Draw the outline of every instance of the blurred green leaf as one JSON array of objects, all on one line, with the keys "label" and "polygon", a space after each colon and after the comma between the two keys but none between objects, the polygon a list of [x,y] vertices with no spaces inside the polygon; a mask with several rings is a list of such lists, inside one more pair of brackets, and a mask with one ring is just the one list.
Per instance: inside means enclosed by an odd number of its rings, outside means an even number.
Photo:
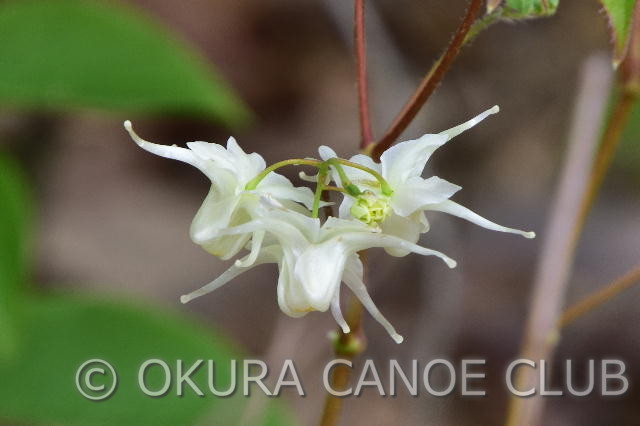
[{"label": "blurred green leaf", "polygon": [[625,57],[631,32],[635,4],[637,0],[600,0],[602,4],[607,16],[612,37],[614,44],[614,66],[619,65]]},{"label": "blurred green leaf", "polygon": [[17,164],[8,157],[0,153],[0,360],[6,359],[12,355],[16,349],[16,312],[20,303],[19,290],[25,280],[28,268],[28,258],[27,251],[28,231],[31,214],[31,208],[27,191],[27,186]]},{"label": "blurred green leaf", "polygon": [[474,22],[467,35],[465,40],[465,44],[474,39],[482,32],[494,24],[503,21],[509,22],[552,16],[556,11],[560,0],[487,0],[487,6],[485,14]]},{"label": "blurred green leaf", "polygon": [[137,113],[169,113],[192,114],[214,118],[231,125],[243,124],[248,117],[248,112],[211,68],[202,58],[151,20],[115,1],[103,2],[92,0],[14,0],[0,3],[0,103],[14,107],[59,109],[86,107]]},{"label": "blurred green leaf", "polygon": [[[242,380],[239,373],[236,393],[229,397],[217,397],[209,393],[206,360],[214,360],[216,364],[214,380],[219,389],[226,389],[230,382],[230,359],[239,359],[238,354],[230,345],[193,323],[172,315],[109,302],[57,296],[44,299],[33,299],[25,308],[23,353],[14,362],[0,364],[0,416],[11,422],[30,424],[100,425],[183,425],[196,424],[204,418],[215,418],[216,424],[236,424],[248,399],[242,396]],[[76,371],[84,362],[95,358],[107,361],[117,371],[118,383],[114,395],[104,401],[93,401],[86,399],[77,391],[75,381]],[[174,379],[166,396],[152,398],[142,393],[138,384],[138,371],[143,362],[149,359],[160,359],[167,363]],[[206,396],[199,397],[185,384],[184,396],[177,397],[176,362],[182,359],[187,370],[198,358],[206,361],[191,377]],[[161,367],[155,366],[147,371],[146,382],[149,389],[160,390],[165,379]],[[277,407],[270,407],[263,419],[263,424],[289,424]],[[95,385],[104,384],[108,390],[110,382],[102,375],[95,375],[91,382]],[[242,361],[238,361],[238,371],[242,372]]]},{"label": "blurred green leaf", "polygon": [[560,0],[504,0],[504,16],[511,19],[522,19],[547,16],[553,15],[556,11]]}]

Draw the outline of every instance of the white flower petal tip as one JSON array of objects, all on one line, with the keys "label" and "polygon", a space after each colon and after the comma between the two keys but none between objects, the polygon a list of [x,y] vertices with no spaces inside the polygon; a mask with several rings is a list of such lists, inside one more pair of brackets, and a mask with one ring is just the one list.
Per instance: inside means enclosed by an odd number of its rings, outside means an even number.
[{"label": "white flower petal tip", "polygon": [[340,325],[341,329],[344,334],[349,334],[351,330],[350,331],[350,327],[346,324],[342,324],[344,325]]},{"label": "white flower petal tip", "polygon": [[536,233],[531,231],[529,232],[525,232],[522,234],[525,238],[530,239],[536,238]]},{"label": "white flower petal tip", "polygon": [[391,335],[392,339],[398,344],[399,344],[403,343],[404,339],[404,337],[396,333]]},{"label": "white flower petal tip", "polygon": [[318,149],[319,154],[322,159],[326,161],[327,160],[331,158],[337,157],[335,151],[331,148],[327,146],[323,145],[321,145]]},{"label": "white flower petal tip", "polygon": [[[494,105],[494,106],[487,110],[479,114],[478,115],[462,125],[465,130],[475,126],[489,116],[499,113],[500,109],[498,105]],[[456,126],[459,127],[461,126]]]},{"label": "white flower petal tip", "polygon": [[182,295],[180,298],[180,302],[183,304],[185,304],[192,300],[192,298],[187,295]]},{"label": "white flower petal tip", "polygon": [[143,139],[137,134],[133,128],[132,123],[129,119],[124,122],[124,127],[125,129],[129,134],[132,139],[136,144],[144,149],[144,145],[149,143],[151,143]]},{"label": "white flower petal tip", "polygon": [[449,268],[452,269],[457,267],[457,262],[454,260],[450,258],[445,258],[443,259]]},{"label": "white flower petal tip", "polygon": [[500,110],[499,106],[495,105],[493,107],[481,113],[469,120],[459,125],[439,133],[444,136],[449,140],[459,135],[465,131],[475,126],[489,116],[498,113]]},{"label": "white flower petal tip", "polygon": [[129,119],[124,122],[124,127],[134,141],[135,142],[139,145],[143,145],[145,141],[139,137],[136,133],[133,128],[132,123]]}]

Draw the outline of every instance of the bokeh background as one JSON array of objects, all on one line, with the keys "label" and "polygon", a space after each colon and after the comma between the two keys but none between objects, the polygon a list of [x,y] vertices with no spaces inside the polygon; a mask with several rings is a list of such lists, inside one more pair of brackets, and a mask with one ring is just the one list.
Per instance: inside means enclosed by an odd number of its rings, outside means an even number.
[{"label": "bokeh background", "polygon": [[[210,89],[214,100],[193,107],[187,98],[171,103],[171,97],[189,92],[170,63],[158,102],[134,104],[145,72],[157,60],[138,38],[118,56],[99,40],[87,43],[98,55],[74,59],[72,52],[57,52],[58,61],[43,51],[22,51],[17,63],[0,57],[0,78],[11,82],[22,63],[41,61],[42,74],[78,63],[77,79],[96,71],[102,51],[122,82],[122,104],[89,105],[81,100],[60,107],[46,97],[31,103],[22,92],[0,89],[0,147],[4,157],[0,178],[8,183],[10,171],[19,170],[28,192],[27,249],[29,264],[23,282],[9,293],[21,293],[15,327],[4,334],[15,337],[0,366],[0,423],[13,424],[316,424],[325,398],[320,371],[333,356],[326,333],[336,328],[330,314],[313,313],[302,319],[287,318],[276,304],[277,271],[273,265],[254,269],[217,292],[182,306],[178,297],[213,279],[230,265],[205,253],[188,239],[188,226],[208,190],[208,179],[189,166],[150,155],[137,147],[123,130],[122,122],[129,118],[144,138],[164,145],[199,140],[222,143],[232,134],[247,152],[260,152],[270,164],[281,159],[316,155],[317,145],[328,144],[345,157],[355,153],[359,141],[354,67],[351,43],[352,3],[344,0],[190,0],[132,0],[118,2],[102,1],[96,11],[113,9],[142,20],[181,49],[186,45],[202,73],[214,75]],[[493,26],[463,51],[441,86],[405,134],[405,139],[449,128],[498,103],[502,111],[454,140],[431,158],[428,171],[463,187],[454,200],[503,225],[543,232],[563,159],[582,65],[594,54],[610,55],[609,34],[597,1],[562,1],[555,17]],[[342,424],[495,425],[504,421],[508,394],[502,380],[505,366],[517,357],[527,315],[532,281],[542,239],[530,240],[486,230],[434,212],[431,230],[420,241],[457,259],[460,266],[451,272],[434,259],[415,256],[394,259],[375,249],[370,255],[371,271],[368,284],[373,300],[407,340],[397,346],[367,314],[364,321],[369,345],[360,359],[373,359],[384,373],[391,358],[408,367],[414,358],[423,366],[432,358],[487,358],[486,398],[432,397],[423,390],[417,398],[400,391],[398,397],[380,397],[373,388],[345,401]],[[126,400],[126,382],[121,383],[117,396],[103,404],[84,401],[74,390],[71,376],[51,373],[70,351],[80,360],[99,355],[107,345],[124,349],[109,356],[121,363],[147,358],[156,349],[169,359],[187,346],[193,359],[228,356],[263,359],[272,369],[269,380],[275,381],[284,359],[293,359],[308,396],[299,398],[291,388],[275,401],[254,394],[249,398],[192,398],[193,409],[165,413],[177,398]],[[374,133],[380,136],[450,38],[467,4],[462,0],[370,0],[367,9],[368,52]],[[624,397],[549,398],[544,423],[551,425],[636,425],[639,413],[640,349],[637,328],[639,291],[632,289],[566,328],[555,359],[573,359],[579,366],[593,358],[617,357],[626,361],[632,387]],[[588,221],[580,244],[567,302],[575,302],[629,269],[640,259],[640,159],[638,133],[629,131]],[[44,303],[43,311],[62,310],[48,299],[64,298],[65,322],[58,323],[31,306]],[[83,20],[60,12],[56,26],[61,37]],[[57,396],[48,404],[33,396],[46,387]],[[9,27],[6,9],[19,1],[0,2],[0,21]],[[138,321],[147,322],[138,335],[119,335]],[[44,19],[21,23],[34,32],[46,24]],[[15,364],[20,351],[39,351],[40,357],[30,356]],[[139,309],[153,311],[154,320],[140,319]],[[11,52],[11,47],[0,36],[0,51]],[[553,382],[560,383],[562,370],[555,369]],[[19,384],[15,371],[32,381]],[[285,169],[294,181],[298,170]]]}]

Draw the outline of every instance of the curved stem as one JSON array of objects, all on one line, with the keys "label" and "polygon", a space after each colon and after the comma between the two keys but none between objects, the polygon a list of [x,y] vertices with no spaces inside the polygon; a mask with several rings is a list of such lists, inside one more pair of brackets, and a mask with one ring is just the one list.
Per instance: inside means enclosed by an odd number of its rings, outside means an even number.
[{"label": "curved stem", "polygon": [[[392,195],[393,191],[388,183],[381,174],[374,170],[362,165],[340,158],[332,158],[323,161],[312,159],[295,159],[285,160],[274,164],[268,167],[245,185],[245,190],[254,190],[263,179],[270,173],[282,167],[290,165],[309,165],[321,169],[326,166],[330,165],[334,166],[342,181],[342,184],[348,193],[355,196],[359,195],[361,192],[357,187],[351,183],[341,166],[342,165],[358,169],[366,172],[372,175],[380,183],[382,192],[387,196]],[[325,178],[328,171],[329,170],[325,170]],[[320,175],[318,175],[318,181],[320,181]]]},{"label": "curved stem", "polygon": [[[327,160],[327,164],[329,164],[334,167],[340,178],[342,186],[347,189],[354,186],[346,174],[341,164],[340,163],[340,159],[336,158],[332,158]],[[357,192],[353,195],[358,195],[360,191],[356,186],[355,188]]]},{"label": "curved stem", "polygon": [[354,41],[356,56],[359,115],[360,130],[361,134],[360,148],[364,149],[373,142],[373,137],[370,118],[368,99],[368,89],[366,65],[366,57],[364,13],[364,0],[355,0],[354,13]]},{"label": "curved stem", "polygon": [[346,193],[350,195],[355,197],[363,193],[356,185],[354,185],[349,179],[340,163],[341,159],[335,158],[328,159],[326,163],[334,167],[340,177],[341,183]]},{"label": "curved stem", "polygon": [[391,187],[381,174],[374,170],[360,164],[343,159],[339,158],[333,158],[327,161],[333,161],[343,165],[361,170],[366,172],[372,175],[379,182],[381,186],[381,190],[384,195],[390,196],[393,192]]},{"label": "curved stem", "polygon": [[408,101],[380,140],[374,147],[372,151],[372,156],[375,160],[379,160],[380,156],[386,149],[390,147],[393,143],[414,119],[418,112],[435,90],[441,81],[458,54],[462,46],[468,41],[467,36],[472,28],[477,15],[483,3],[483,0],[472,0],[461,23],[454,36],[443,55],[439,58],[428,73],[424,78],[416,91]]},{"label": "curved stem", "polygon": [[351,194],[346,189],[334,186],[325,185],[324,188],[325,191],[329,191],[340,192],[348,195],[351,196]]},{"label": "curved stem", "polygon": [[466,36],[462,46],[464,46],[474,40],[476,36],[489,27],[500,20],[500,19],[505,18],[504,14],[504,10],[501,6],[501,8],[495,9],[489,13],[480,18],[475,21]]},{"label": "curved stem", "polygon": [[288,160],[280,161],[266,168],[259,174],[245,185],[245,190],[254,190],[261,181],[270,173],[282,167],[289,165],[309,165],[319,167],[323,162],[319,160],[309,159],[290,159]]}]

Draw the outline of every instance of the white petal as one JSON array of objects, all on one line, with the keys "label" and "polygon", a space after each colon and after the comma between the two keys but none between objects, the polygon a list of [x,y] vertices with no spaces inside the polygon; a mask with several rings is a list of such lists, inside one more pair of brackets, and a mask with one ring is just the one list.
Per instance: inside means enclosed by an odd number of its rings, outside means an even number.
[{"label": "white petal", "polygon": [[293,271],[293,267],[295,264],[295,255],[285,252],[285,256],[279,265],[279,275],[277,287],[278,303],[281,310],[287,315],[295,318],[303,316],[314,309],[309,306],[304,293],[301,290],[301,286],[296,280]]},{"label": "white petal", "polygon": [[343,197],[343,200],[339,207],[339,217],[343,219],[347,219],[352,218],[350,211],[351,207],[353,206],[354,200],[353,198],[345,194]]},{"label": "white petal", "polygon": [[227,151],[233,155],[237,157],[241,157],[247,155],[238,144],[235,138],[233,137],[229,137],[227,141]]},{"label": "white petal", "polygon": [[347,334],[350,332],[350,328],[344,318],[341,311],[340,304],[340,292],[339,288],[338,288],[331,302],[331,311],[332,315],[342,330],[343,334]]},{"label": "white petal", "polygon": [[326,241],[331,239],[335,239],[339,242],[343,240],[343,236],[353,233],[358,234],[369,234],[373,232],[377,232],[376,229],[359,221],[352,219],[335,218],[337,217],[328,217],[321,229],[321,235],[319,241]]},{"label": "white petal", "polygon": [[296,259],[294,271],[296,281],[300,283],[302,289],[306,296],[308,306],[319,311],[326,311],[330,305],[331,300],[338,289],[344,269],[347,254],[342,244],[333,240],[323,244],[311,245]]},{"label": "white petal", "polygon": [[358,253],[354,253],[349,256],[345,265],[345,272],[347,271],[352,274],[354,274],[361,280],[363,280],[364,274],[364,266],[362,262]]},{"label": "white petal", "polygon": [[426,205],[439,203],[446,200],[462,188],[436,176],[426,179],[417,176],[415,177],[410,177],[405,183],[394,188],[394,192],[391,198],[391,205],[394,211],[401,216],[408,216],[421,209]]},{"label": "white petal", "polygon": [[254,174],[254,176],[248,176],[248,180],[256,176],[259,172],[265,169],[266,165],[265,161],[261,155],[254,153],[247,154],[239,145],[234,137],[229,137],[227,141],[227,151],[235,164],[239,167],[243,167],[247,169],[246,172],[250,174]]},{"label": "white petal", "polygon": [[432,250],[393,236],[379,233],[351,233],[340,236],[346,245],[347,243],[353,251],[358,251],[373,247],[386,248],[394,248],[408,251],[423,255],[433,255],[443,260],[449,268],[454,268],[457,264],[454,260],[438,251]]},{"label": "white petal", "polygon": [[250,236],[246,234],[222,235],[218,233],[222,230],[239,225],[251,219],[241,205],[241,198],[234,196],[222,196],[212,187],[205,200],[193,219],[190,229],[190,235],[193,242],[200,245],[210,253],[223,259],[228,259],[234,256],[243,248]]},{"label": "white petal", "polygon": [[210,283],[186,295],[181,296],[180,301],[184,304],[194,299],[209,293],[221,287],[229,282],[234,278],[239,275],[254,267],[264,263],[274,263],[278,261],[280,249],[274,246],[271,246],[263,249],[260,254],[252,264],[248,267],[240,267],[236,265],[233,265],[222,274]]},{"label": "white petal", "polygon": [[304,204],[308,209],[312,209],[313,203],[314,195],[310,188],[304,187],[294,187],[292,183],[285,176],[272,172],[267,175],[260,183],[256,189],[260,194],[269,194],[278,199],[283,200],[290,200]]},{"label": "white petal", "polygon": [[[385,234],[392,235],[412,243],[417,243],[422,232],[426,232],[424,224],[420,219],[422,212],[418,212],[408,217],[400,216],[394,213],[389,216],[381,225],[382,231]],[[389,247],[384,250],[389,254],[396,257],[402,257],[407,255],[411,252],[405,249],[401,249],[392,247]]]},{"label": "white petal", "polygon": [[[368,186],[370,187],[365,189],[373,189],[378,187],[378,183],[374,176],[367,172],[353,167],[345,166],[343,168],[349,179],[357,185],[362,185]],[[350,158],[350,161],[354,163],[359,164],[379,173],[381,173],[381,166],[379,163],[375,163],[371,157],[361,154],[357,154]],[[371,188],[372,185],[375,188]]]},{"label": "white petal", "polygon": [[376,306],[368,293],[365,285],[362,280],[362,276],[354,272],[353,268],[345,268],[344,279],[345,283],[353,292],[365,308],[371,314],[373,318],[381,324],[397,344],[402,343],[404,339],[401,335],[397,333],[395,329],[391,324],[381,313]]},{"label": "white petal", "polygon": [[[342,168],[350,181],[358,185],[362,185],[363,183],[377,186],[377,180],[369,173],[360,169],[343,165]],[[380,164],[375,163],[369,156],[359,154],[352,157],[349,161],[356,163],[369,168],[380,173]],[[320,145],[319,150],[320,157],[325,161],[332,158],[338,158],[337,154],[329,147]],[[335,181],[337,185],[342,186],[341,180],[338,174],[332,166],[331,178]]]},{"label": "white petal", "polygon": [[256,260],[260,252],[265,235],[265,231],[257,231],[253,233],[251,240],[251,247],[250,254],[245,258],[240,260],[236,260],[235,265],[239,267],[248,267],[252,265]]},{"label": "white petal", "polygon": [[[331,148],[322,144],[318,149],[320,157],[324,162],[332,158],[338,158],[336,152]],[[330,167],[330,172],[327,180],[329,181],[333,180],[337,186],[343,186],[341,178],[337,172],[334,167]]]},{"label": "white petal", "polygon": [[235,169],[233,162],[231,160],[232,158],[224,147],[218,144],[201,141],[187,142],[188,148],[196,154],[200,159],[214,162],[217,167],[222,167],[231,170]]},{"label": "white petal", "polygon": [[429,231],[430,229],[430,224],[425,214],[424,215],[424,211],[413,213],[415,214],[411,216],[413,218],[422,225],[422,229],[421,233],[425,233]]},{"label": "white petal", "polygon": [[349,161],[362,165],[375,171],[381,174],[382,168],[380,163],[375,163],[370,156],[362,154],[357,154],[352,156]]},{"label": "white petal", "polygon": [[142,149],[159,156],[184,162],[194,166],[200,168],[199,162],[195,155],[188,149],[175,146],[161,145],[149,142],[138,136],[133,129],[131,122],[127,120],[123,123],[125,128],[132,138]]},{"label": "white petal", "polygon": [[320,156],[323,161],[325,161],[332,158],[337,158],[337,155],[335,151],[331,148],[327,146],[323,145],[322,145],[318,148],[319,154]]},{"label": "white petal", "polygon": [[499,112],[499,107],[496,105],[468,121],[464,123],[442,132],[439,134],[446,136],[448,141],[449,140],[474,126],[483,120],[490,115],[495,114]]},{"label": "white petal", "polygon": [[257,153],[246,154],[240,147],[232,136],[228,141],[226,150],[223,146],[213,143],[203,142],[199,141],[186,143],[187,145],[206,165],[209,170],[217,168],[223,168],[232,172],[239,183],[239,186],[243,186],[252,179],[266,167],[264,159]]},{"label": "white petal", "polygon": [[266,229],[284,245],[302,247],[307,245],[311,242],[315,242],[319,241],[320,229],[320,220],[317,218],[312,218],[291,210],[279,209],[273,209],[266,214],[263,219]]},{"label": "white petal", "polygon": [[427,134],[417,139],[399,143],[386,150],[381,156],[381,168],[383,177],[388,180],[392,187],[398,186],[403,183],[409,178],[415,176],[420,176],[429,158],[433,152],[447,141],[447,137],[443,135],[431,134]]},{"label": "white petal", "polygon": [[[215,222],[211,222],[208,227],[203,215],[201,218],[202,222],[192,224],[191,235],[191,239],[197,244],[205,246],[216,243],[221,237],[230,236],[237,236],[244,235],[263,230],[267,227],[261,220],[251,220],[247,216],[246,221],[240,219],[245,219],[244,213],[241,215],[230,218],[226,226],[224,224],[225,221]],[[222,256],[223,254],[212,253],[218,256]],[[245,240],[240,249],[246,244]]]},{"label": "white petal", "polygon": [[526,238],[535,238],[535,232],[528,232],[502,226],[488,220],[480,216],[469,209],[458,204],[450,200],[448,200],[438,204],[427,206],[425,210],[433,210],[448,213],[469,221],[484,228],[496,231],[518,234],[523,236]]},{"label": "white petal", "polygon": [[259,231],[267,231],[271,237],[275,238],[281,246],[286,247],[298,252],[302,252],[313,241],[318,241],[319,230],[320,228],[319,219],[315,218],[311,218],[294,211],[274,208],[266,211],[260,214],[255,218],[245,223],[239,225],[221,229],[203,229],[198,235],[191,235],[195,242],[200,244],[209,240],[227,236],[250,234]]}]

